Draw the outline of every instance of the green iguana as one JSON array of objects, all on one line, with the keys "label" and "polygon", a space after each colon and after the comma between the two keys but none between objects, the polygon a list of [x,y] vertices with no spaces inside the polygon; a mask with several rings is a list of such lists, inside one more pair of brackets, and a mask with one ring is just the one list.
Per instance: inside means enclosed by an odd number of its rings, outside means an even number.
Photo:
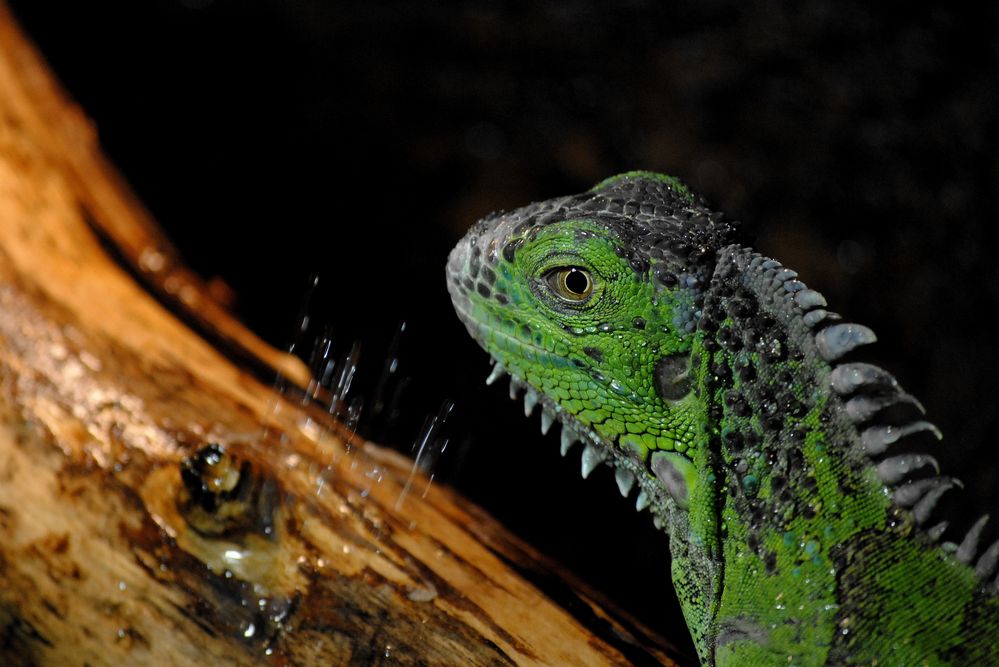
[{"label": "green iguana", "polygon": [[737,243],[737,227],[671,176],[635,171],[608,179],[585,193],[541,202],[480,220],[448,257],[448,288],[462,322],[496,362],[488,383],[509,373],[512,397],[522,390],[528,415],[540,403],[543,432],[559,421],[563,454],[577,441],[583,442],[582,476],[603,462],[612,465],[622,495],[637,489],[637,510],[647,508],[670,539],[673,582],[702,664],[709,665],[999,665],[999,541],[979,549],[986,516],[955,541],[944,541],[948,524],[931,519],[940,496],[960,482],[940,475],[934,458],[904,446],[919,435],[940,437],[934,425],[922,419],[922,406],[884,370],[848,357],[853,350],[876,339],[871,330],[827,311],[824,296],[800,283],[795,272]]}]

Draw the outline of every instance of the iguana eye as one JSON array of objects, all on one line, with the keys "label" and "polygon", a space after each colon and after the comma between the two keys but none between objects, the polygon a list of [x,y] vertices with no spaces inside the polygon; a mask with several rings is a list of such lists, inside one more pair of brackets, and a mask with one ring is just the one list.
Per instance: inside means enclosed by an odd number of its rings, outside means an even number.
[{"label": "iguana eye", "polygon": [[589,272],[579,267],[561,267],[548,272],[544,277],[549,286],[559,298],[572,303],[582,303],[590,297],[593,291],[593,281]]}]

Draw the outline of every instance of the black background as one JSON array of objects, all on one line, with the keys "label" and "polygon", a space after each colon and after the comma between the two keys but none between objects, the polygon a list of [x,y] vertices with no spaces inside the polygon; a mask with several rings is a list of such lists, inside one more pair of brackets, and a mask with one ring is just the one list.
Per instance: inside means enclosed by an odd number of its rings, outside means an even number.
[{"label": "black background", "polygon": [[581,190],[615,172],[642,167],[677,174],[719,208],[749,223],[759,249],[791,266],[837,310],[876,329],[882,342],[871,353],[918,396],[946,435],[937,456],[969,486],[957,511],[999,506],[996,446],[999,359],[991,317],[999,304],[999,275],[994,244],[999,171],[996,154],[999,113],[999,6],[920,3],[682,1],[466,3],[180,0],[81,3],[21,0],[10,3],[66,85],[98,127],[102,144],[197,272],[224,280],[238,293],[237,313],[255,330],[278,347],[287,345],[308,276],[318,271],[322,285],[312,313],[330,324],[342,350],[357,338],[364,346],[358,392],[370,391],[395,328],[405,320],[399,372],[411,378],[400,419],[382,438],[408,451],[424,416],[448,396],[457,402],[439,475],[664,633],[683,638],[668,582],[665,540],[619,496],[606,469],[580,481],[577,452],[561,460],[556,435],[542,437],[500,386],[484,387],[488,364],[451,312],[443,277],[446,253],[472,221],[493,210]]}]

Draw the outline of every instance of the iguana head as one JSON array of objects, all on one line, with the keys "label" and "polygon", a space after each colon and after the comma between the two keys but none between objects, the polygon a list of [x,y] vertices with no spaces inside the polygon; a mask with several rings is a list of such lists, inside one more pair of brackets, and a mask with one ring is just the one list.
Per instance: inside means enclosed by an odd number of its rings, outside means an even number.
[{"label": "iguana head", "polygon": [[[482,219],[451,253],[448,264],[448,284],[456,310],[474,338],[490,353],[496,364],[491,380],[509,372],[513,389],[526,388],[525,407],[528,413],[541,402],[543,431],[557,418],[563,425],[563,453],[576,439],[588,444],[583,456],[583,475],[608,458],[618,467],[617,480],[624,494],[637,478],[657,477],[681,506],[693,480],[692,451],[700,417],[689,377],[691,348],[716,248],[729,243],[734,229],[674,178],[647,172],[632,172],[606,180],[586,193],[542,202]],[[639,497],[639,507],[653,499]]]}]

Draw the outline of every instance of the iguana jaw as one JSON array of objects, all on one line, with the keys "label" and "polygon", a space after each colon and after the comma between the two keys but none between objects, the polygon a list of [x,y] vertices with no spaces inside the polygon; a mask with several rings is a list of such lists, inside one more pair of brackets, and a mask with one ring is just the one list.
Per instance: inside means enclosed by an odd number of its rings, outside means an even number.
[{"label": "iguana jaw", "polygon": [[510,375],[510,397],[517,400],[522,392],[525,416],[530,416],[541,405],[541,431],[546,434],[554,423],[561,427],[560,447],[564,457],[575,443],[582,442],[584,447],[581,459],[581,474],[585,479],[602,463],[615,469],[615,480],[622,495],[628,497],[638,488],[635,505],[637,511],[650,509],[655,525],[671,534],[678,530],[686,533],[686,510],[679,505],[664,484],[650,472],[647,462],[609,442],[592,428],[585,424],[527,380],[518,363],[524,360],[554,368],[573,368],[570,360],[504,331],[498,318],[485,303],[486,299],[474,283],[469,280],[469,264],[477,236],[470,234],[451,253],[448,264],[448,287],[457,314],[474,340],[489,353],[493,363],[493,369],[486,381],[490,385],[505,375]]}]

